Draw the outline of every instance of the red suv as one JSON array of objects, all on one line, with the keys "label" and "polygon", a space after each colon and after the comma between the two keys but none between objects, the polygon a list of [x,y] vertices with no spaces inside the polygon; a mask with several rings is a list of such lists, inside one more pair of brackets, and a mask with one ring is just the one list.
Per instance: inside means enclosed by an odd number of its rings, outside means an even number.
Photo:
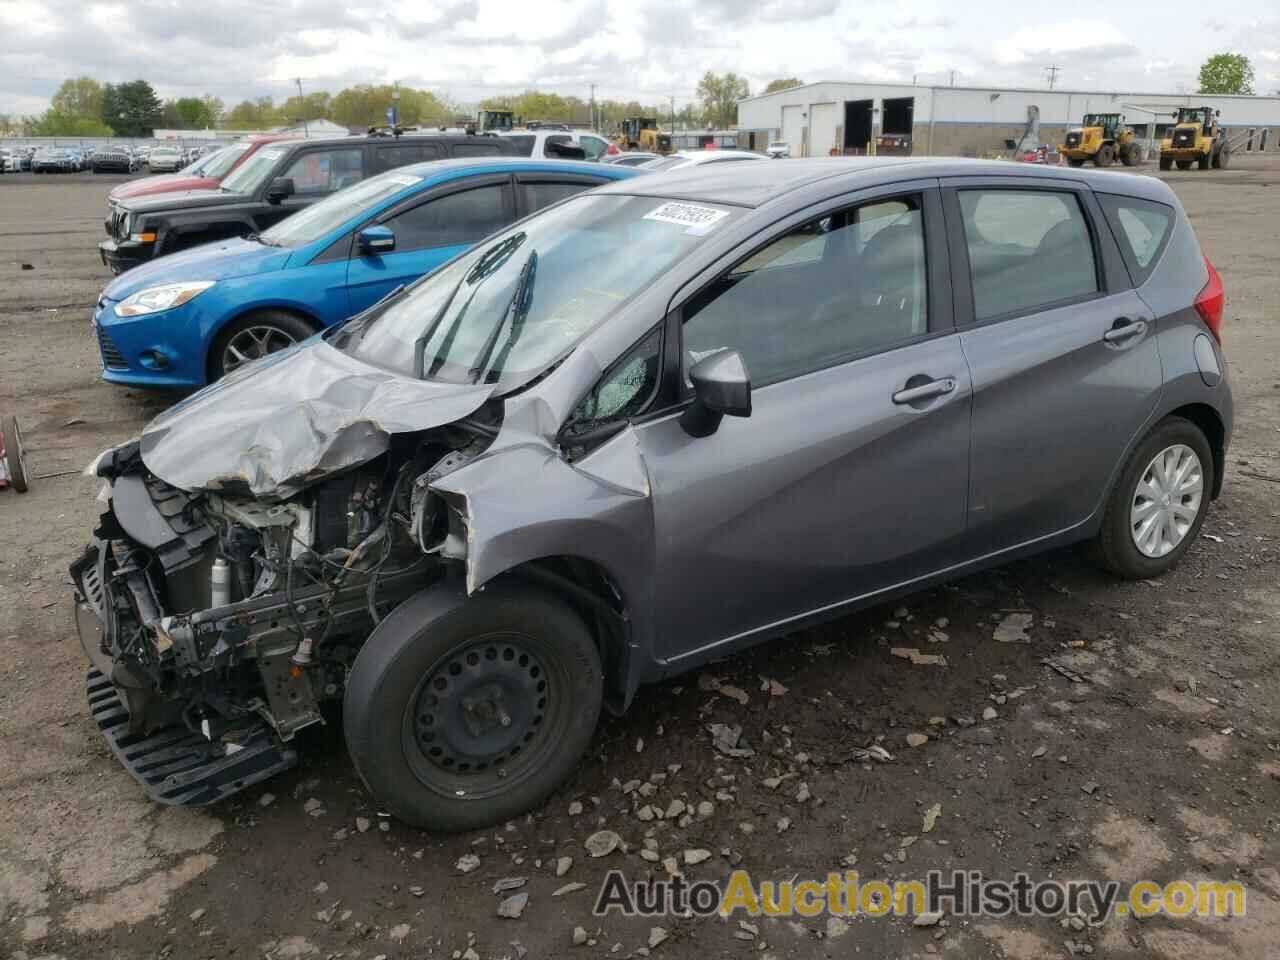
[{"label": "red suv", "polygon": [[244,138],[225,148],[209,154],[177,173],[147,177],[122,183],[110,192],[108,200],[114,202],[128,198],[169,192],[216,189],[222,179],[264,145],[293,137],[286,135],[264,135]]}]

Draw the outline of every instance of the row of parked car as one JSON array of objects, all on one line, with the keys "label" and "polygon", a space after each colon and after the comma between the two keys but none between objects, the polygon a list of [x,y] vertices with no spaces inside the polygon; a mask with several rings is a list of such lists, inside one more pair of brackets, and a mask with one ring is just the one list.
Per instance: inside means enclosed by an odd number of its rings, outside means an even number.
[{"label": "row of parked car", "polygon": [[101,256],[121,274],[105,288],[92,314],[106,378],[119,383],[201,389],[94,462],[105,513],[72,573],[94,717],[121,762],[163,803],[211,803],[298,763],[297,733],[339,700],[350,757],[376,802],[411,824],[434,829],[474,829],[525,814],[571,775],[603,709],[620,712],[649,684],[770,638],[1030,553],[1087,540],[1110,571],[1137,580],[1164,574],[1188,551],[1221,488],[1233,407],[1221,346],[1224,291],[1174,193],[1159,179],[946,158],[830,158],[758,163],[720,151],[628,165],[521,155],[511,137],[443,136],[251,143],[215,189],[113,199]]},{"label": "row of parked car", "polygon": [[49,173],[93,171],[132,173],[145,168],[154,173],[172,173],[186,168],[223,149],[221,145],[188,147],[177,145],[135,146],[110,144],[105,146],[83,148],[51,146],[0,147],[0,173],[20,172]]}]

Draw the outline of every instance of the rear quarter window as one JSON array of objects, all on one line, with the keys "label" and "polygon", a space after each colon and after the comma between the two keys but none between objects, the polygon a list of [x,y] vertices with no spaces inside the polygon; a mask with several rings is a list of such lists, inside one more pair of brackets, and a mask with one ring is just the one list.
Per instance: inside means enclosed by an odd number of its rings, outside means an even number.
[{"label": "rear quarter window", "polygon": [[515,146],[515,153],[518,155],[528,157],[532,156],[536,138],[532,135],[515,135],[504,138]]},{"label": "rear quarter window", "polygon": [[1158,202],[1117,195],[1098,193],[1097,198],[1108,220],[1135,286],[1145,282],[1157,265],[1171,234],[1175,216],[1174,208]]}]

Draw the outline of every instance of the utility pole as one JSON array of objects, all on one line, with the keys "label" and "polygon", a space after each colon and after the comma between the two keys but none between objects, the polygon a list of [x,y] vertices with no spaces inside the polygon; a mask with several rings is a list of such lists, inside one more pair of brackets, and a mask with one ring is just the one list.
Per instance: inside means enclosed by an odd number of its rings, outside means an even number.
[{"label": "utility pole", "polygon": [[590,125],[593,130],[597,129],[596,116],[596,106],[595,95],[596,83],[590,83]]},{"label": "utility pole", "polygon": [[671,119],[670,121],[671,133],[674,134],[675,130],[675,97],[673,94],[670,98]]},{"label": "utility pole", "polygon": [[950,72],[950,86],[954,87],[954,84],[956,71],[953,68]]},{"label": "utility pole", "polygon": [[309,127],[306,115],[306,108],[301,81],[301,77],[295,78],[300,101],[300,108],[304,125],[304,138],[309,138]]},{"label": "utility pole", "polygon": [[1055,65],[1051,65],[1045,68],[1049,78],[1049,88],[1050,90],[1054,89],[1057,75],[1060,71],[1060,67]]}]

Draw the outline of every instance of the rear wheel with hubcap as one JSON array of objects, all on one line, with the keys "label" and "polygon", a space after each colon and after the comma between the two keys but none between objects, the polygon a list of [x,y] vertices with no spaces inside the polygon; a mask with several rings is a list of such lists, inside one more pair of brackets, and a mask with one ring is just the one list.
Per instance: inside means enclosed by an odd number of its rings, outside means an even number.
[{"label": "rear wheel with hubcap", "polygon": [[210,353],[208,380],[212,382],[250,362],[286,348],[311,336],[315,331],[309,323],[294,314],[272,310],[265,310],[250,314],[235,321],[219,334]]},{"label": "rear wheel with hubcap", "polygon": [[574,610],[552,595],[519,585],[499,585],[442,608],[427,592],[404,603],[380,624],[355,660],[345,693],[344,726],[352,760],[372,792],[406,823],[425,828],[453,831],[485,827],[524,813],[551,793],[574,768],[594,732],[603,694],[599,656],[589,630]]},{"label": "rear wheel with hubcap", "polygon": [[1102,562],[1115,574],[1130,579],[1144,579],[1161,575],[1175,566],[1199,534],[1214,485],[1214,462],[1206,438],[1198,426],[1182,418],[1170,417],[1161,422],[1132,453],[1108,502],[1096,545]]}]

